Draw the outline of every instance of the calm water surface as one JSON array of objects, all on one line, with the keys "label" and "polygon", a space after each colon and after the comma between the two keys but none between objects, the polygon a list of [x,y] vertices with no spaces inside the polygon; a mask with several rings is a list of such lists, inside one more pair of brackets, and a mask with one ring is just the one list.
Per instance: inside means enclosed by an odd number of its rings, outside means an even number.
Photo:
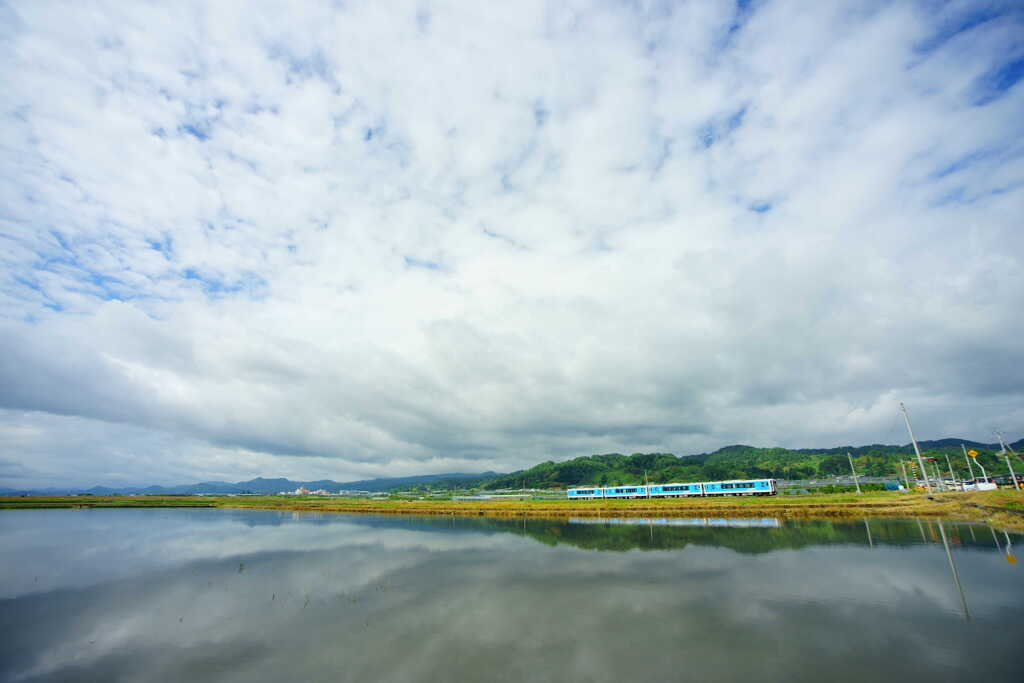
[{"label": "calm water surface", "polygon": [[336,516],[265,511],[108,509],[0,511],[0,679],[11,681],[607,681],[611,680],[776,681],[1017,681],[1024,680],[1024,568],[1014,562],[1013,547],[1024,539],[977,525],[897,520],[845,523],[762,520],[573,520],[568,522]]}]

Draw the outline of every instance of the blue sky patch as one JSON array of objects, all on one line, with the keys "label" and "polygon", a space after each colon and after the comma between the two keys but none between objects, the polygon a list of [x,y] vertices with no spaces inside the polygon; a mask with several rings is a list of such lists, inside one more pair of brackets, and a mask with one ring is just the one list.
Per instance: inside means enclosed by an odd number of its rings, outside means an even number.
[{"label": "blue sky patch", "polygon": [[745,105],[724,118],[720,116],[713,118],[700,127],[698,133],[698,139],[703,148],[709,148],[719,141],[727,137],[742,125],[748,108]]},{"label": "blue sky patch", "polygon": [[420,268],[429,270],[438,271],[442,269],[441,265],[438,263],[433,261],[407,256],[403,257],[405,268]]},{"label": "blue sky patch", "polygon": [[984,106],[998,99],[1019,82],[1024,76],[1024,56],[1004,64],[978,79],[975,85],[976,97],[973,103],[977,106]]},{"label": "blue sky patch", "polygon": [[941,179],[953,174],[964,170],[978,162],[998,155],[990,150],[977,150],[934,172],[931,176],[932,179]]},{"label": "blue sky patch", "polygon": [[956,15],[950,20],[938,26],[936,31],[929,37],[915,46],[913,50],[919,54],[926,54],[935,50],[954,38],[981,25],[1003,16],[1004,12],[992,7],[979,7]]},{"label": "blue sky patch", "polygon": [[179,127],[179,131],[185,134],[190,135],[201,141],[205,141],[209,139],[210,136],[208,131],[208,127],[200,124],[186,124]]},{"label": "blue sky patch", "polygon": [[203,273],[194,268],[186,268],[182,274],[184,279],[196,282],[202,291],[211,299],[215,299],[237,294],[246,294],[252,298],[261,298],[265,296],[268,283],[263,277],[251,272],[242,273],[238,279],[231,281],[225,279],[215,274]]}]

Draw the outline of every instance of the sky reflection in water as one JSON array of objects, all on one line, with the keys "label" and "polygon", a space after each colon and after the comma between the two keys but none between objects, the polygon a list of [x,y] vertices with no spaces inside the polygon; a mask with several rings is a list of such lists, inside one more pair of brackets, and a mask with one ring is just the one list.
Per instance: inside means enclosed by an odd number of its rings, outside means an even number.
[{"label": "sky reflection in water", "polygon": [[[1024,540],[978,525],[890,520],[851,523],[703,520],[602,520],[549,521],[363,517],[224,510],[37,510],[0,513],[0,543],[4,549],[0,589],[0,680],[216,680],[220,681],[349,680],[803,680],[956,679],[1019,680],[1022,666],[1015,647],[1024,633],[1024,569],[1007,561],[1007,544]],[[962,601],[941,539],[945,533],[967,602]]]}]

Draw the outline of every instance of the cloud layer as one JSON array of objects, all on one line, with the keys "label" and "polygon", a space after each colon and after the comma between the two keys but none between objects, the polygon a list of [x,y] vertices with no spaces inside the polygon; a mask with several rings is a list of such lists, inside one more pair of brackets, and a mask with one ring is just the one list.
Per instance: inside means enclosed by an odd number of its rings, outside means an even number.
[{"label": "cloud layer", "polygon": [[520,3],[478,9],[459,3],[154,4],[13,2],[0,10],[3,125],[0,194],[0,486],[233,478],[254,474],[345,477],[510,468],[606,450],[694,452],[736,442],[804,446],[906,439],[894,422],[897,400],[908,402],[922,437],[963,436],[988,440],[995,425],[1015,438],[1024,421],[1024,349],[1015,335],[1024,293],[1020,221],[1024,182],[1024,15],[1010,3],[582,3]]}]

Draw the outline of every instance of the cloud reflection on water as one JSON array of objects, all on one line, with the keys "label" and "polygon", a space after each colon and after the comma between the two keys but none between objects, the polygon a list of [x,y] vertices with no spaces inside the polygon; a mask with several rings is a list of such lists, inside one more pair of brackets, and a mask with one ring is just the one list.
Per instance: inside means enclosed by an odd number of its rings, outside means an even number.
[{"label": "cloud reflection on water", "polygon": [[[545,680],[676,679],[683,670],[693,679],[865,680],[881,676],[914,680],[935,674],[947,680],[971,669],[987,673],[987,680],[1011,679],[1010,658],[1024,601],[1020,570],[1007,564],[993,546],[954,549],[976,621],[963,623],[942,546],[889,544],[888,538],[918,532],[915,523],[879,522],[873,548],[843,539],[849,525],[831,525],[837,541],[763,552],[741,552],[721,545],[742,543],[742,534],[794,533],[792,522],[777,530],[718,528],[671,549],[594,552],[579,546],[570,525],[548,522],[338,517],[296,518],[263,511],[115,511],[15,513],[0,518],[0,540],[28,562],[4,567],[4,585],[25,587],[6,593],[0,611],[0,677],[13,680],[366,680]],[[27,587],[28,573],[40,563],[50,563],[54,571]],[[565,540],[553,546],[541,544],[558,531]],[[696,533],[689,529],[656,529],[655,533]],[[587,534],[602,533],[602,528],[578,527]]]}]

